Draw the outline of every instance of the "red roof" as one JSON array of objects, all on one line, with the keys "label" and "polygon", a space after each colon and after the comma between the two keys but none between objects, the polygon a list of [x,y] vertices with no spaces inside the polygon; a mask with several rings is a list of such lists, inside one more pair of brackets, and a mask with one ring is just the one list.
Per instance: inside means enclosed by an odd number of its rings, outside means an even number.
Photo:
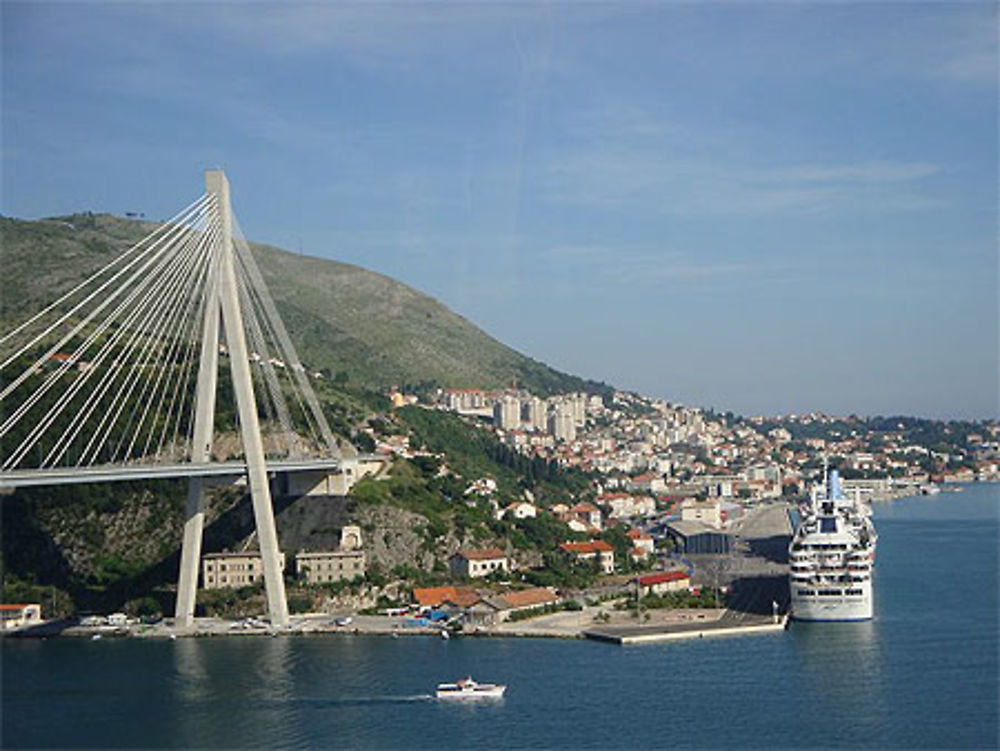
[{"label": "red roof", "polygon": [[622,492],[616,492],[614,493],[606,493],[599,496],[597,500],[600,502],[617,499],[631,498],[630,494]]},{"label": "red roof", "polygon": [[690,575],[682,571],[672,571],[668,572],[663,572],[639,577],[638,581],[641,586],[648,586],[662,583],[678,581],[686,579],[690,579]]},{"label": "red roof", "polygon": [[467,608],[478,602],[482,599],[481,595],[474,589],[461,587],[463,588],[456,588],[454,596],[445,598],[444,602],[449,602],[461,608]]},{"label": "red roof", "polygon": [[495,548],[464,550],[459,551],[457,555],[469,560],[488,560],[507,557],[503,550]]},{"label": "red roof", "polygon": [[416,602],[422,606],[436,606],[448,599],[456,596],[456,587],[445,586],[442,587],[415,588],[413,591],[413,597]]},{"label": "red roof", "polygon": [[582,554],[605,552],[613,552],[613,547],[608,543],[602,540],[596,540],[587,542],[568,542],[560,544],[560,548],[567,552]]},{"label": "red roof", "polygon": [[21,610],[29,606],[29,604],[0,604],[0,611],[10,611]]},{"label": "red roof", "polygon": [[555,602],[559,599],[555,590],[550,587],[537,587],[525,590],[508,592],[501,595],[502,599],[512,608],[519,608],[548,603]]}]

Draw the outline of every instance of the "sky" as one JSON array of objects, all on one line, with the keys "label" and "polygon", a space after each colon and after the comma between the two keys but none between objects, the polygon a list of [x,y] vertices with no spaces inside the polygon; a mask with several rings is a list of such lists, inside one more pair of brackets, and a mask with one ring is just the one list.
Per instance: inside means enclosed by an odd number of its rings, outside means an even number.
[{"label": "sky", "polygon": [[10,2],[2,2],[2,146],[0,212],[30,219],[87,210],[168,218],[202,194],[204,169],[222,167],[232,182],[234,209],[248,239],[371,268],[430,294],[501,341],[558,369],[677,403],[752,414],[808,413],[984,418],[998,415],[998,20],[995,2],[580,2],[520,3]]}]

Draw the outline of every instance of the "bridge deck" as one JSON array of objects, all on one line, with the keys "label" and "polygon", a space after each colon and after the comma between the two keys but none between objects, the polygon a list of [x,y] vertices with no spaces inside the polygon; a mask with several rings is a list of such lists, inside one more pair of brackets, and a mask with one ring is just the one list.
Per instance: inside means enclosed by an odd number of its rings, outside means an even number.
[{"label": "bridge deck", "polygon": [[[230,461],[199,464],[188,463],[155,465],[116,465],[20,470],[0,472],[0,489],[11,489],[20,487],[159,479],[169,479],[191,477],[235,477],[246,474],[246,463],[242,461]],[[340,458],[282,460],[267,462],[268,473],[281,473],[315,471],[338,471],[345,461]],[[363,455],[357,458],[362,461],[371,457]]]}]

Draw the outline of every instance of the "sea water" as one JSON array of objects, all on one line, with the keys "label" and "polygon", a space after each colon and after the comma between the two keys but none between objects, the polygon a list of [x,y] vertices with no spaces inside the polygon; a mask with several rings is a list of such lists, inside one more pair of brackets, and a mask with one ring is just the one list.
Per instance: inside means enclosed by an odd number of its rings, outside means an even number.
[{"label": "sea water", "polygon": [[[998,742],[997,555],[1000,485],[971,485],[964,492],[902,499],[875,506],[879,540],[875,582],[875,619],[865,623],[793,624],[786,632],[626,647],[586,641],[472,638],[303,636],[273,638],[233,637],[170,640],[104,639],[3,640],[2,648],[2,747],[397,748],[496,748],[857,747],[884,748],[996,747]],[[509,685],[505,700],[471,705],[433,701],[434,685],[466,675]]]}]

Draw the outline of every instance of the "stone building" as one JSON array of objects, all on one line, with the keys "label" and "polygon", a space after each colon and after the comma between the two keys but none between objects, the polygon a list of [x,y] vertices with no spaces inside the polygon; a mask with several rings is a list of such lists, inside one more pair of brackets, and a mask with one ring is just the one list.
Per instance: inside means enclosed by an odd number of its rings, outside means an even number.
[{"label": "stone building", "polygon": [[[261,580],[263,575],[261,556],[258,550],[232,553],[226,552],[208,554],[202,557],[203,571],[203,588],[208,589],[224,588],[231,587],[236,588],[251,585]],[[279,558],[281,570],[285,569],[285,553],[279,553]]]},{"label": "stone building", "polygon": [[339,548],[335,551],[302,551],[295,556],[296,574],[310,584],[330,583],[364,577],[366,570],[366,557],[362,548],[362,536],[360,526],[349,525],[342,528]]}]

